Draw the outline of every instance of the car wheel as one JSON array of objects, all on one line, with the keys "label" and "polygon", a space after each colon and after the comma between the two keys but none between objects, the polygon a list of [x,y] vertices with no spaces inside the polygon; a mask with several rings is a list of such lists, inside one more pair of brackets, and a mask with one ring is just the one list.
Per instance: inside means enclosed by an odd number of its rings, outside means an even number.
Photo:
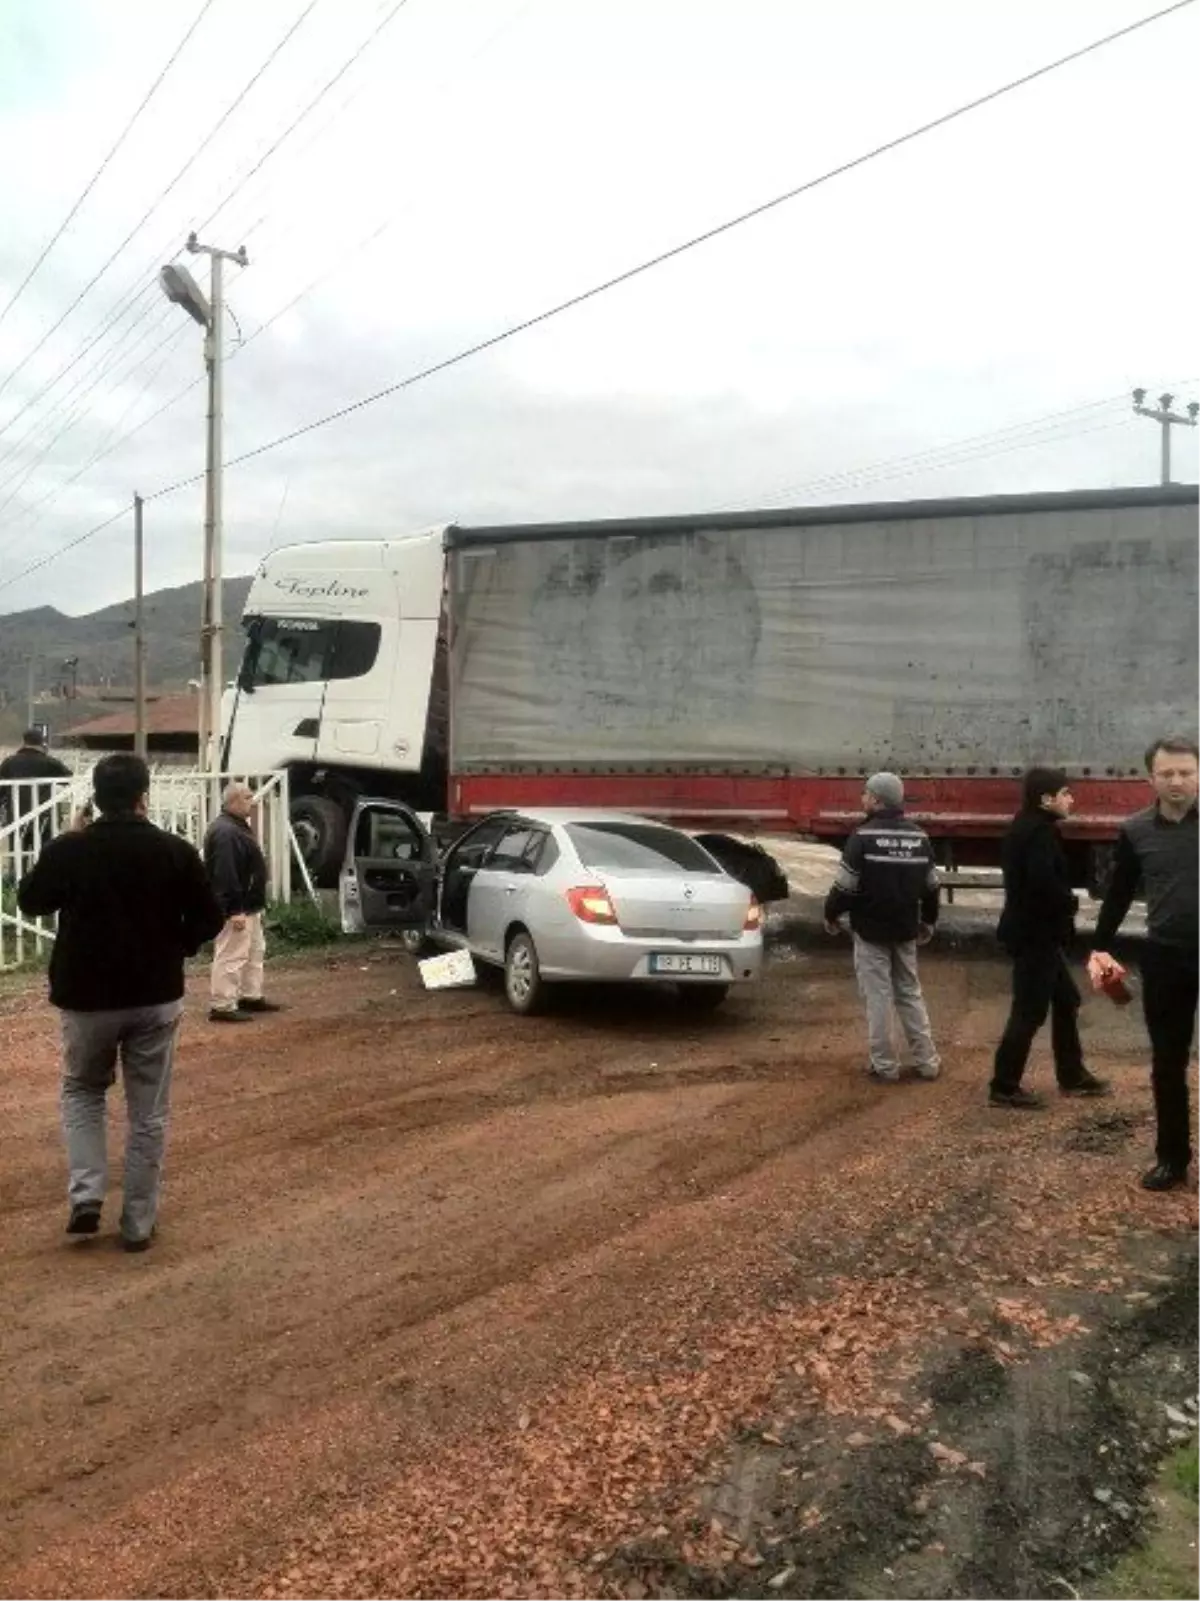
[{"label": "car wheel", "polygon": [[727,998],[730,986],[723,984],[684,984],[677,987],[679,998],[684,1007],[693,1013],[702,1014],[710,1013],[718,1009]]},{"label": "car wheel", "polygon": [[542,978],[535,945],[530,934],[520,930],[512,937],[507,948],[504,969],[505,991],[510,1007],[520,1015],[533,1015],[544,1009],[546,1000],[546,986]]}]

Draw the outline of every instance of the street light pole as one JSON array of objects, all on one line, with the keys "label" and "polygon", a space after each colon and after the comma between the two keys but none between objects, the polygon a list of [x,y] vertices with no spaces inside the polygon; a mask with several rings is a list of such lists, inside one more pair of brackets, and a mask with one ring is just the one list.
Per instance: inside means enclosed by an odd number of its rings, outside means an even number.
[{"label": "street light pole", "polygon": [[249,262],[244,245],[235,252],[201,244],[194,232],[187,239],[187,251],[210,256],[210,293],[207,300],[187,271],[174,265],[164,268],[159,278],[169,298],[182,305],[205,330],[204,354],[208,381],[201,635],[201,684],[198,710],[200,767],[214,776],[221,760],[221,708],[223,692],[223,456],[224,262],[228,260],[245,267]]},{"label": "street light pole", "polygon": [[1172,411],[1174,396],[1168,392],[1159,396],[1159,407],[1155,409],[1144,405],[1146,390],[1140,388],[1133,390],[1134,412],[1158,422],[1161,426],[1161,484],[1168,485],[1171,481],[1171,429],[1174,425],[1197,427],[1200,403],[1192,402],[1187,405],[1187,417]]}]

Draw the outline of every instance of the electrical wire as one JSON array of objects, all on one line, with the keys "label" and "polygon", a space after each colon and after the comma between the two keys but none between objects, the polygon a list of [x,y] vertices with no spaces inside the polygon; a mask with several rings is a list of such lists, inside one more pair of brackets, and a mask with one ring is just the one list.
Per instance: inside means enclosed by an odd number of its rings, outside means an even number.
[{"label": "electrical wire", "polygon": [[[223,463],[225,468],[241,465],[352,415],[594,299],[812,191],[1012,93],[1194,4],[1196,0],[1176,0],[1170,5],[1111,32],[929,120],[730,219],[468,347],[357,400],[239,454]],[[184,477],[142,498],[148,504],[202,480],[203,472]],[[8,588],[55,558],[53,552],[33,567],[0,582],[0,589]],[[61,553],[77,547],[90,533],[62,548]]]},{"label": "electrical wire", "polygon": [[170,318],[169,308],[162,302],[148,301],[142,312],[109,347],[89,369],[81,374],[66,392],[45,411],[32,421],[25,433],[11,441],[0,462],[0,472],[26,456],[31,445],[51,427],[82,398],[86,399],[99,387],[117,365],[127,358],[130,348],[136,349],[150,333],[151,338]]},{"label": "electrical wire", "polygon": [[[239,179],[232,189],[227,192],[218,205],[197,227],[196,233],[204,231],[236,197],[249,181],[253,178],[345,75],[377,40],[384,30],[409,0],[396,0],[387,13],[338,70],[306,104],[292,121],[259,158]],[[75,364],[129,308],[118,303],[105,325],[76,358],[59,372],[41,392],[25,404],[0,430],[1,435],[32,405],[49,393]],[[304,12],[295,26],[299,26],[308,12]],[[159,250],[153,260],[158,260],[164,252]],[[139,297],[145,290],[137,290],[135,298]],[[341,109],[355,97],[350,96]],[[210,134],[210,139],[218,129],[214,128]],[[171,249],[169,240],[165,248]],[[266,219],[260,218],[259,223]]]},{"label": "electrical wire", "polygon": [[0,395],[57,331],[102,278],[186,174],[269,68],[315,7],[320,0],[308,0],[306,6],[209,131],[201,142],[133,228],[93,276],[52,326],[0,383]]},{"label": "electrical wire", "polygon": [[[1196,0],[1177,0],[1171,5],[1108,34],[973,99],[728,220],[470,346],[359,399],[236,456],[224,464],[228,467],[242,464],[343,419],[518,336],[647,273],[787,203],[904,146],[1109,45],[1194,4]],[[164,494],[197,480],[194,476],[158,492]]]},{"label": "electrical wire", "polygon": [[19,300],[77,214],[120,149],[213,4],[213,0],[204,0],[203,5],[180,41],[79,196],[14,293],[0,312],[0,325]]},{"label": "electrical wire", "polygon": [[376,41],[409,0],[396,0],[388,11],[367,37],[250,168],[240,178],[233,189],[198,227],[197,232],[206,230],[245,186],[275,154],[346,74]]},{"label": "electrical wire", "polygon": [[[19,494],[25,484],[60,443],[91,412],[90,389],[77,403],[71,415],[31,461],[20,465],[0,487],[0,492],[12,485],[0,506],[1,514]],[[144,367],[149,366],[162,351],[170,352],[184,334],[191,331],[188,324],[172,319],[171,331],[151,349],[140,353],[126,371],[116,381],[115,388],[118,392],[122,386],[129,383]],[[19,509],[11,520],[17,522],[34,511],[45,501],[44,500]]]}]

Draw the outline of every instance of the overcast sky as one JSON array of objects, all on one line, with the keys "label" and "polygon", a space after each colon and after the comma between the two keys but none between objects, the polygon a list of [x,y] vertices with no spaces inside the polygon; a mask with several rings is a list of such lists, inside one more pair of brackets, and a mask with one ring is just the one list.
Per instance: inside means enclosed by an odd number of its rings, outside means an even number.
[{"label": "overcast sky", "polygon": [[[407,0],[345,75],[247,182],[247,173],[393,8],[396,0],[319,0],[211,143],[54,335],[12,375],[164,190],[309,2],[212,0],[194,35],[62,238],[0,324],[0,571],[0,586],[121,507],[203,467],[203,383],[122,444],[118,441],[202,374],[201,332],[153,286],[193,226],[227,249],[246,243],[251,266],[227,269],[228,298],[247,344],[226,365],[226,457],[237,455],[418,370],[1154,9],[1145,0]],[[272,544],[336,536],[400,534],[430,523],[535,520],[1127,484],[1158,479],[1158,429],[1129,415],[1133,384],[1200,399],[1191,298],[1198,235],[1191,172],[1200,7],[1194,5],[526,334],[226,474],[226,571],[246,572]],[[202,0],[8,0],[0,12],[0,310],[8,302],[199,11]],[[131,592],[130,522],[127,518],[0,593],[0,612],[47,604],[85,612]],[[199,577],[203,491],[197,484],[146,507],[148,587]],[[143,296],[53,389],[50,381],[139,288]],[[1175,430],[1176,477],[1196,480],[1197,433]],[[999,433],[1065,411],[1053,424]]]}]

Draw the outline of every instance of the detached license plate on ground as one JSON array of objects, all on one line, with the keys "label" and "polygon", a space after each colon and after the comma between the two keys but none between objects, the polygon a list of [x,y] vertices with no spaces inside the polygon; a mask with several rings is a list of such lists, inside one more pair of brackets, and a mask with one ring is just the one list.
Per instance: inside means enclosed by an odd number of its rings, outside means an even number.
[{"label": "detached license plate on ground", "polygon": [[651,955],[649,964],[651,973],[678,976],[695,976],[718,977],[724,974],[724,965],[720,956],[710,955],[664,953]]}]

